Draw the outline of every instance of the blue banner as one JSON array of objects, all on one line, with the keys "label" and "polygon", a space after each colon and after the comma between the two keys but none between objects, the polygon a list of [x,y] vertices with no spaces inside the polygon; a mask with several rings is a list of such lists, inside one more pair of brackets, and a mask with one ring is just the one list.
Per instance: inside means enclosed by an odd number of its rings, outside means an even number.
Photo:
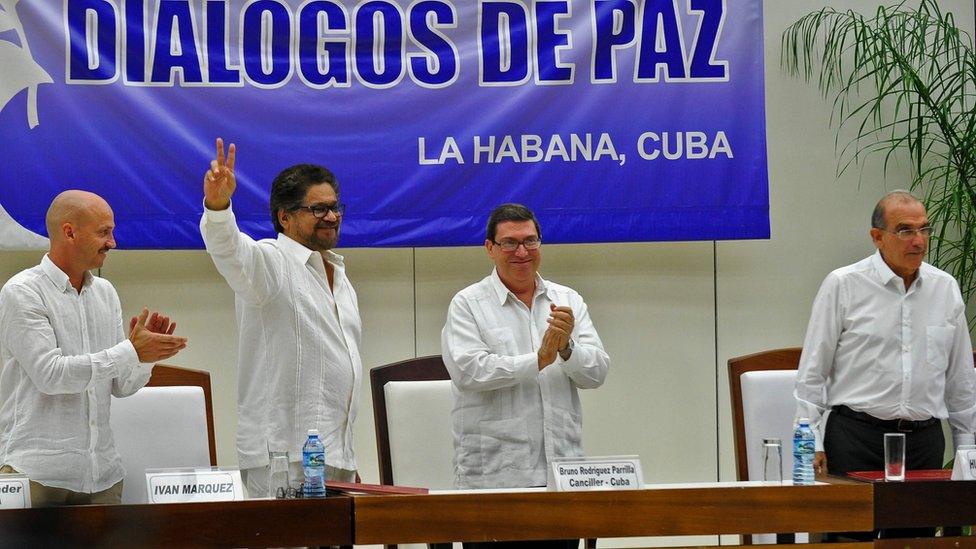
[{"label": "blue banner", "polygon": [[[768,190],[765,136],[761,0],[83,0],[0,2],[0,215],[32,233],[44,234],[44,215],[51,198],[67,187],[100,193],[114,207],[120,248],[199,248],[203,180],[218,135],[237,145],[238,189],[233,203],[241,229],[256,238],[274,235],[267,203],[271,180],[282,169],[295,163],[322,163],[336,174],[347,210],[342,227],[341,246],[420,246],[481,244],[488,212],[501,202],[523,202],[539,215],[545,242],[659,241],[769,238]],[[0,247],[18,244],[11,236]]]}]

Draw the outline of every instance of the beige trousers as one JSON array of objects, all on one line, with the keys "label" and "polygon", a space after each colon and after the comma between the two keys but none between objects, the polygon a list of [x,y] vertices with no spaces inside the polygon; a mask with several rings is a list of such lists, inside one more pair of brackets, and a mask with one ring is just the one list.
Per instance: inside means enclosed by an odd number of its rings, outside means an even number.
[{"label": "beige trousers", "polygon": [[[31,503],[32,507],[47,507],[94,504],[120,504],[123,488],[123,481],[120,481],[106,490],[94,493],[82,493],[60,488],[46,486],[31,480],[30,485]],[[8,465],[3,465],[0,469],[0,474],[19,473]]]}]

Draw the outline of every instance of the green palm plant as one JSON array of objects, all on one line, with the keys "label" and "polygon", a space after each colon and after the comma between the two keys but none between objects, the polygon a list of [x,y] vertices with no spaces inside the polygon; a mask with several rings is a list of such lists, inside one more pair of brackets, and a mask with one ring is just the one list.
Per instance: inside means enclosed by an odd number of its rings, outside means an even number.
[{"label": "green palm plant", "polygon": [[916,9],[902,4],[878,7],[872,16],[826,8],[803,17],[784,30],[781,43],[781,64],[790,75],[816,82],[825,99],[833,102],[832,121],[837,130],[838,175],[855,166],[863,168],[866,157],[881,155],[885,172],[893,161],[908,159],[911,167],[910,189],[923,199],[935,229],[930,249],[931,262],[956,276],[967,303],[976,293],[976,62],[970,37],[955,26],[952,13],[943,13],[936,0],[922,0]]}]

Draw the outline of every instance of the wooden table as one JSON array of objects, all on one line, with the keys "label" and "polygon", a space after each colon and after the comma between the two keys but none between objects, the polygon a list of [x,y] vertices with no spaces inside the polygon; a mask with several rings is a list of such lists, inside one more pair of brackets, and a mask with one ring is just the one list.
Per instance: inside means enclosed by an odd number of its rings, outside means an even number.
[{"label": "wooden table", "polygon": [[[221,503],[91,506],[0,511],[0,547],[64,546],[75,547],[304,546],[428,542],[553,539],[847,531],[870,531],[877,528],[938,526],[952,526],[976,523],[976,482],[912,482],[904,483],[851,483],[796,487],[733,483],[679,487],[663,485],[641,491],[557,493],[541,492],[457,493],[418,495],[341,496],[315,500],[255,500]],[[914,540],[918,547],[954,547],[952,540]],[[876,547],[905,547],[897,542],[875,542]],[[870,542],[849,547],[872,547]],[[976,538],[959,538],[966,544]]]},{"label": "wooden table", "polygon": [[323,499],[297,500],[252,500],[236,502],[141,505],[107,505],[9,510],[0,511],[0,547],[33,547],[50,546],[73,547],[239,547],[352,545],[352,498],[340,496]]},{"label": "wooden table", "polygon": [[662,488],[634,491],[561,493],[532,492],[479,493],[379,496],[354,496],[354,539],[356,544],[583,538],[602,537],[707,535],[779,532],[869,531],[873,529],[874,507],[873,486],[868,484],[785,487],[727,485],[698,488]]},{"label": "wooden table", "polygon": [[[926,481],[924,482],[895,482],[891,483],[879,482],[873,484],[874,500],[874,522],[876,528],[897,528],[943,526],[960,526],[976,524],[976,481]],[[976,538],[972,539],[976,546]]]}]

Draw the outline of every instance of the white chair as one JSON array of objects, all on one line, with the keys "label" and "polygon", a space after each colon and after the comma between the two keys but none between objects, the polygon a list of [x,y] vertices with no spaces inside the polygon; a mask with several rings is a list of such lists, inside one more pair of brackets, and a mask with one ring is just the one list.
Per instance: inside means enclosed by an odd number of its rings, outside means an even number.
[{"label": "white chair", "polygon": [[[453,489],[453,441],[451,413],[453,406],[450,377],[440,355],[415,358],[374,368],[370,372],[370,377],[381,484],[423,487],[434,489]],[[431,547],[450,547],[452,544],[430,544]],[[422,547],[422,545],[409,545],[405,547]]]},{"label": "white chair", "polygon": [[393,483],[406,486],[422,486],[431,489],[450,489],[454,487],[453,460],[454,455],[451,414],[453,405],[450,380],[430,380],[426,381],[395,381],[387,383],[384,388],[386,399],[390,454]]},{"label": "white chair", "polygon": [[764,438],[779,438],[782,443],[782,479],[791,479],[793,463],[792,449],[793,421],[796,409],[796,402],[793,396],[793,392],[797,377],[797,370],[766,370],[746,372],[741,376],[742,402],[744,421],[746,451],[748,463],[748,478],[756,480],[763,480],[762,445]]},{"label": "white chair", "polygon": [[370,372],[370,377],[381,484],[448,489],[453,488],[453,440],[451,421],[452,400],[449,375],[440,356],[436,355],[410,359],[374,368]]},{"label": "white chair", "polygon": [[[763,352],[729,360],[729,380],[732,400],[737,472],[738,480],[763,480],[762,443],[764,438],[779,438],[782,443],[782,479],[791,479],[793,460],[792,452],[793,420],[796,409],[796,402],[793,394],[801,348],[790,348]],[[777,542],[775,534],[758,534],[750,537],[752,543],[764,544]],[[808,534],[796,534],[796,540],[799,544],[808,540]]]},{"label": "white chair", "polygon": [[[209,373],[170,367],[156,366],[150,384],[129,397],[112,399],[111,417],[110,421],[117,448],[126,471],[121,503],[147,503],[145,469],[185,467],[205,467],[217,464],[213,446],[212,413],[209,390]],[[202,373],[206,378],[205,384],[199,382]]]}]

